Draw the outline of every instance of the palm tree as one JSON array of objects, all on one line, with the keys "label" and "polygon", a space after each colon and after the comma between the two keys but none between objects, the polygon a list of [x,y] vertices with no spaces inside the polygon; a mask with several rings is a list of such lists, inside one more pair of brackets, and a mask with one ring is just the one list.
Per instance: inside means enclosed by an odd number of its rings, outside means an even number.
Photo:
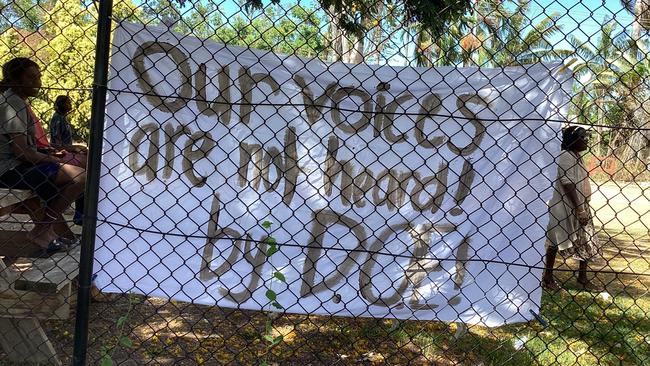
[{"label": "palm tree", "polygon": [[635,44],[640,48],[633,47],[623,53],[617,64],[619,69],[618,76],[620,81],[617,85],[616,89],[619,104],[624,113],[624,126],[632,128],[624,146],[621,157],[623,163],[631,163],[637,166],[642,163],[644,153],[647,149],[650,138],[650,86],[650,60],[645,52],[639,51],[648,48],[648,41],[637,40]]},{"label": "palm tree", "polygon": [[[576,94],[573,100],[572,113],[578,117],[580,122],[587,123],[594,123],[600,126],[606,124],[605,117],[610,106],[616,103],[611,93],[618,80],[616,63],[620,56],[620,42],[615,42],[621,37],[615,34],[618,23],[613,20],[605,20],[595,44],[590,41],[581,41],[571,34],[567,39],[574,49],[574,55],[581,59],[573,66],[573,72],[578,82],[575,86]],[[596,127],[598,133],[596,146],[597,154],[601,153],[602,127]],[[595,122],[590,116],[596,116]]]},{"label": "palm tree", "polygon": [[562,28],[558,23],[559,15],[555,14],[546,17],[534,24],[530,23],[533,17],[529,16],[530,0],[518,0],[514,9],[510,10],[501,2],[493,0],[478,3],[477,30],[477,37],[483,41],[480,50],[479,64],[486,63],[492,66],[510,66],[560,58],[570,53],[564,50],[557,50],[551,40],[553,36],[561,32]]},{"label": "palm tree", "polygon": [[[485,0],[477,3],[473,13],[467,16],[457,25],[450,26],[446,35],[439,37],[432,41],[430,37],[419,32],[415,40],[415,58],[418,65],[425,66],[431,58],[431,65],[465,65],[474,64],[480,66],[510,66],[561,58],[572,54],[567,50],[558,50],[552,42],[553,36],[561,31],[561,26],[557,23],[558,15],[550,15],[532,25],[529,14],[530,0],[519,0],[514,9],[507,7],[500,0]],[[467,23],[469,27],[462,26]]]},{"label": "palm tree", "polygon": [[640,38],[642,31],[646,31],[650,30],[650,0],[621,0],[621,4],[631,13],[635,16],[635,20],[633,23],[632,37],[633,41],[638,42]]},{"label": "palm tree", "polygon": [[[579,83],[576,87],[573,112],[582,122],[621,127],[631,127],[631,129],[613,131],[608,146],[608,154],[616,150],[620,152],[621,160],[631,166],[640,162],[642,153],[646,147],[647,131],[639,130],[650,127],[650,86],[647,81],[650,77],[650,63],[644,49],[648,49],[648,41],[633,40],[625,30],[617,31],[617,22],[611,20],[605,22],[595,43],[579,41],[576,37],[567,37],[580,60],[573,69]],[[600,132],[597,137],[602,138],[602,127],[595,127]]]}]

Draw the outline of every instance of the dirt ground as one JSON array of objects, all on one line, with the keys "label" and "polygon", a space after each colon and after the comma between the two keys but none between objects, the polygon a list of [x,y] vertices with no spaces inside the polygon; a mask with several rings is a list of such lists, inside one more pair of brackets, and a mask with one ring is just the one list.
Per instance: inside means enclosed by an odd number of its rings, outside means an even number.
[{"label": "dirt ground", "polygon": [[[458,329],[455,325],[432,322],[395,322],[380,320],[291,315],[286,315],[273,320],[273,336],[283,335],[283,343],[269,350],[263,337],[269,317],[262,313],[188,304],[136,295],[120,295],[114,301],[91,304],[88,358],[88,365],[100,364],[101,358],[109,354],[116,365],[213,365],[230,364],[253,365],[260,364],[259,360],[268,360],[268,365],[333,365],[370,364],[417,365],[486,364],[480,349],[498,349],[502,346],[491,333],[464,348],[456,349],[446,346]],[[596,225],[602,228],[609,240],[599,265],[601,269],[646,274],[650,273],[650,266],[646,258],[650,249],[650,184],[609,183],[595,186],[592,206],[596,215]],[[45,321],[44,326],[64,365],[71,362],[75,316],[74,309],[69,321]],[[619,290],[645,297],[650,284],[644,276],[622,275],[629,279],[619,285],[609,284],[606,290],[615,295]],[[439,334],[445,339],[431,344],[432,334]],[[507,360],[516,360],[508,347],[505,356]],[[424,334],[430,339],[426,342],[420,339]],[[604,281],[611,276],[598,277]]]},{"label": "dirt ground", "polygon": [[609,182],[600,184],[596,183],[592,184],[592,190],[593,192],[591,204],[592,209],[595,213],[596,223],[609,231],[623,231],[640,236],[649,235],[650,231],[650,183]]}]

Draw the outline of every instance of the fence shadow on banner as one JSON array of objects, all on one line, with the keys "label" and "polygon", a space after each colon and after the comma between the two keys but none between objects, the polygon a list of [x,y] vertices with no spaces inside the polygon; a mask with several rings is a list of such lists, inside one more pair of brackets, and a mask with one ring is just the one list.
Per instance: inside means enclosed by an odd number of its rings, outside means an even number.
[{"label": "fence shadow on banner", "polygon": [[[606,4],[523,1],[439,2],[450,7],[429,13],[414,2],[334,2],[223,3],[121,0],[113,3],[110,67],[97,210],[82,219],[97,220],[92,301],[87,314],[75,314],[79,247],[45,258],[28,257],[37,248],[24,236],[42,216],[8,204],[31,198],[31,191],[5,188],[0,215],[0,329],[16,330],[15,337],[0,336],[0,365],[72,362],[74,318],[88,315],[88,364],[271,365],[398,364],[429,365],[642,365],[650,362],[649,281],[650,207],[648,75],[647,2]],[[65,116],[76,144],[88,144],[99,9],[91,2],[0,1],[0,63],[26,56],[38,64],[43,77],[39,96],[27,100],[51,137],[57,96],[70,96],[73,111]],[[551,283],[541,286],[548,258],[554,254],[546,240],[549,229],[558,238],[588,238],[597,250],[575,240],[571,250],[561,241]],[[586,128],[586,150],[563,143],[562,129],[572,125]],[[0,100],[0,132],[11,123],[4,93]],[[549,222],[575,229],[563,235],[548,226]],[[62,218],[78,234],[71,208]],[[0,145],[0,172],[11,153]]]}]

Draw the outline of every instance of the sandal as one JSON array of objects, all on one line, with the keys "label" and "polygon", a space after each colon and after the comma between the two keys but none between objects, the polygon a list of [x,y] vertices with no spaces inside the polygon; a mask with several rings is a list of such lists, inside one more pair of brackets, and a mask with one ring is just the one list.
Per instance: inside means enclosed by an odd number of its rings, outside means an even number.
[{"label": "sandal", "polygon": [[57,241],[66,247],[67,251],[81,244],[81,237],[77,236],[76,236],[72,239],[71,239],[60,237]]},{"label": "sandal", "polygon": [[56,253],[64,251],[67,247],[58,240],[54,240],[48,244],[47,248],[40,248],[34,252],[29,255],[30,258],[47,258]]}]

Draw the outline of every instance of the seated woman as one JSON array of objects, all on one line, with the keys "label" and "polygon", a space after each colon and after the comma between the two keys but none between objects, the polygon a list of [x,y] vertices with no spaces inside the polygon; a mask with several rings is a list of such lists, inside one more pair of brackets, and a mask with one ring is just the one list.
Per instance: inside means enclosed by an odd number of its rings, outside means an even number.
[{"label": "seated woman", "polygon": [[[40,119],[35,115],[31,109],[28,109],[29,117],[34,121],[36,145],[39,152],[50,155],[54,155],[60,158],[63,163],[75,165],[85,169],[87,161],[87,153],[84,147],[70,144],[66,145],[51,143],[48,139]],[[53,122],[55,119],[53,116]]]},{"label": "seated woman", "polygon": [[50,133],[50,143],[53,147],[77,154],[86,154],[88,149],[84,146],[73,144],[72,135],[72,128],[67,118],[72,111],[72,101],[70,97],[66,95],[60,95],[55,99],[54,106],[55,111],[50,121],[49,125]]},{"label": "seated woman", "polygon": [[[59,157],[64,164],[71,164],[85,169],[87,162],[87,149],[82,146],[72,144],[71,132],[71,128],[65,117],[72,110],[71,101],[68,96],[58,96],[55,102],[55,113],[52,118],[50,124],[51,134],[53,141],[50,143],[40,120],[31,110],[28,110],[35,125],[35,134],[37,149],[39,152],[52,155]],[[78,225],[82,225],[84,199],[81,197],[75,201],[75,213],[73,218],[73,222]]]},{"label": "seated woman", "polygon": [[53,154],[39,152],[37,148],[35,130],[36,121],[28,103],[28,98],[37,96],[41,85],[41,73],[37,64],[26,58],[14,58],[3,65],[2,70],[3,78],[0,82],[0,142],[0,184],[10,188],[32,189],[44,203],[44,209],[39,214],[40,218],[28,234],[28,239],[41,248],[40,254],[46,255],[64,248],[59,239],[76,240],[71,231],[60,230],[60,224],[64,222],[62,214],[69,205],[82,195],[86,178],[85,169],[69,164],[64,164],[61,158]]}]

